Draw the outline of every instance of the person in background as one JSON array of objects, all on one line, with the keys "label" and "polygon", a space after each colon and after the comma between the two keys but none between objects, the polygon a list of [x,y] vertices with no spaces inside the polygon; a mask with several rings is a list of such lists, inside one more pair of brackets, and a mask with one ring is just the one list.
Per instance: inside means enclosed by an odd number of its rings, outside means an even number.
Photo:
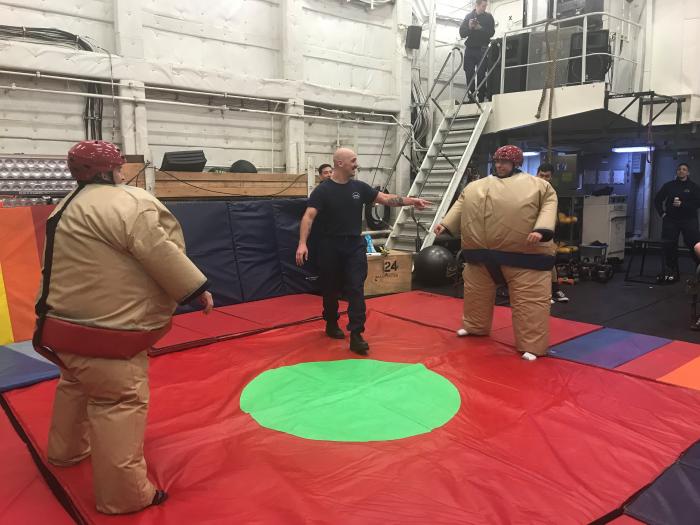
[{"label": "person in background", "polygon": [[163,204],[145,190],[123,184],[121,169],[124,160],[118,147],[106,141],[83,141],[68,152],[68,167],[79,186],[55,208],[48,221],[40,294],[36,306],[37,322],[33,340],[35,350],[58,365],[60,369],[48,439],[47,461],[58,467],[69,467],[91,457],[96,508],[99,512],[109,514],[131,513],[166,501],[167,494],[148,479],[143,449],[149,398],[148,367],[148,349],[168,331],[175,306],[197,300],[208,314],[213,306],[207,279],[186,255],[183,234],[179,223]]},{"label": "person in background", "polygon": [[677,247],[680,234],[682,233],[684,241],[697,265],[700,261],[695,253],[692,241],[697,238],[699,228],[698,223],[698,208],[700,208],[700,187],[689,179],[690,172],[688,164],[682,163],[677,166],[676,179],[663,185],[655,197],[654,202],[655,208],[662,220],[662,238],[665,242],[665,270],[658,280],[668,282],[675,282],[679,277],[677,273],[678,264]]},{"label": "person in background", "polygon": [[329,164],[323,164],[318,167],[318,171],[320,179],[320,183],[330,179],[333,172],[333,167]]},{"label": "person in background", "polygon": [[[480,62],[495,31],[495,22],[492,15],[486,12],[488,5],[488,0],[476,0],[474,10],[466,16],[459,29],[460,38],[466,38],[464,57],[464,67],[467,85],[470,92],[469,97],[472,101],[476,95],[473,92],[477,86],[482,81],[487,70],[487,58]],[[478,93],[479,100],[483,101],[487,95],[485,82]],[[473,86],[471,82],[478,67],[477,78]]]},{"label": "person in background", "polygon": [[[693,246],[693,251],[696,259],[700,260],[700,231],[698,234],[691,242]],[[691,324],[690,329],[694,331],[700,331],[700,316],[694,320],[695,321]],[[698,283],[700,283],[700,264],[696,268],[696,273],[695,280],[696,286],[700,286]],[[698,298],[695,296],[694,300]]]},{"label": "person in background", "polygon": [[[560,288],[558,280],[558,273],[557,273],[556,264],[552,269],[552,296],[551,301],[553,305],[555,302],[564,303],[569,302],[569,299]],[[545,180],[551,184],[552,177],[554,172],[554,166],[548,163],[544,163],[538,167],[536,176]]]},{"label": "person in background", "polygon": [[338,325],[338,296],[343,287],[348,301],[348,323],[347,328],[350,333],[350,350],[360,355],[368,355],[369,345],[362,336],[366,318],[365,312],[364,283],[368,272],[365,239],[361,236],[363,206],[375,203],[391,207],[412,206],[421,210],[432,204],[425,199],[405,197],[382,193],[364,182],[354,179],[358,165],[357,156],[351,149],[341,148],[334,153],[334,168],[330,179],[316,188],[309,197],[306,211],[301,221],[299,242],[296,254],[296,264],[301,267],[307,260],[309,252],[307,242],[314,220],[320,231],[320,240],[318,248],[320,274],[323,297],[323,317],[326,322],[325,333],[329,338],[344,339],[345,335]]},{"label": "person in background", "polygon": [[483,178],[469,184],[435,230],[437,236],[447,230],[454,235],[461,234],[462,256],[466,262],[463,273],[464,281],[464,296],[463,325],[457,332],[457,336],[488,335],[491,329],[497,285],[507,284],[512,308],[516,347],[525,360],[534,360],[539,356],[546,355],[549,344],[549,322],[551,290],[551,270],[555,261],[555,246],[552,242],[557,215],[557,196],[551,185],[541,179],[520,171],[523,160],[523,151],[515,146],[509,145],[499,148],[493,156],[497,175]]}]

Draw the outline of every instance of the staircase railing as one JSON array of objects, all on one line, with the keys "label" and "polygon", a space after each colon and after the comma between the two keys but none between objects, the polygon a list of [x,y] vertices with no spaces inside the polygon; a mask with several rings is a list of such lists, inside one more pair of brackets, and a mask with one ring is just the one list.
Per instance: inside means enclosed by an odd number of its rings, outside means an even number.
[{"label": "staircase railing", "polygon": [[[430,87],[425,99],[418,108],[418,112],[424,110],[430,101],[444,117],[446,112],[437,100],[453,82],[458,73],[463,71],[463,55],[461,46],[455,46],[446,57]],[[477,85],[478,77],[475,73],[467,87],[463,97],[454,108],[454,113],[449,125],[448,132],[452,129],[455,117],[464,104],[471,101],[470,89],[473,85],[476,94],[485,84],[501,61],[501,56],[500,54]],[[408,133],[397,153],[384,186],[386,188],[393,177],[402,158],[406,158],[413,168],[418,171],[419,166],[414,166],[412,160],[406,153],[406,147],[414,141],[412,133]],[[442,88],[434,96],[433,94],[440,81],[441,76],[455,55],[459,55],[459,67],[454,69]],[[475,71],[480,70],[494,44],[490,42],[482,56]],[[474,101],[482,113],[483,111],[476,97]]]}]

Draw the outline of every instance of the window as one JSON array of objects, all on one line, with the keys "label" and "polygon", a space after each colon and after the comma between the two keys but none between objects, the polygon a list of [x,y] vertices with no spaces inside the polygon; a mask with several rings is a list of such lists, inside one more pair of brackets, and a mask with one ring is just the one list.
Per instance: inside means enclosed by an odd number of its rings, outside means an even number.
[{"label": "window", "polygon": [[523,5],[523,25],[526,26],[533,25],[547,20],[553,18],[555,10],[555,0],[524,0]]}]

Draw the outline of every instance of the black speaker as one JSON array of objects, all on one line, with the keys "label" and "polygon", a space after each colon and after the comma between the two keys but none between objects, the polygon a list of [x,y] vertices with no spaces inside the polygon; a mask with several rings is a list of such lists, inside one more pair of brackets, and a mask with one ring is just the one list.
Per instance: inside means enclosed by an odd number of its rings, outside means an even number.
[{"label": "black speaker", "polygon": [[529,46],[529,33],[524,33],[511,36],[506,39],[505,62],[505,67],[514,66],[525,66],[505,70],[504,93],[519,92],[526,90],[528,54]]},{"label": "black speaker", "polygon": [[206,158],[202,150],[197,150],[193,151],[188,151],[168,152],[164,154],[162,163],[161,170],[166,171],[195,172],[202,172],[206,164]]},{"label": "black speaker", "polygon": [[499,94],[500,92],[501,65],[499,61],[501,56],[501,39],[496,39],[491,41],[492,44],[486,59],[486,70],[491,70],[492,66],[496,65],[487,80],[486,85],[487,93],[491,96],[495,94]]},{"label": "black speaker", "polygon": [[408,49],[419,49],[420,47],[422,32],[422,26],[412,25],[407,28],[405,47]]},{"label": "black speaker", "polygon": [[[587,34],[586,75],[584,82],[600,82],[605,80],[605,76],[611,67],[612,59],[610,55],[611,51],[609,40],[609,30],[589,30]],[[577,84],[581,83],[581,71],[582,69],[581,58],[573,58],[569,61],[568,84]],[[570,57],[582,56],[583,40],[583,31],[572,34],[570,50]]]},{"label": "black speaker", "polygon": [[[601,12],[605,11],[604,0],[557,0],[556,9],[556,19],[563,19],[588,13]],[[588,17],[588,30],[601,29],[603,20],[602,15],[594,15]],[[580,26],[584,23],[582,19],[576,19],[560,23],[560,27],[565,27]]]}]

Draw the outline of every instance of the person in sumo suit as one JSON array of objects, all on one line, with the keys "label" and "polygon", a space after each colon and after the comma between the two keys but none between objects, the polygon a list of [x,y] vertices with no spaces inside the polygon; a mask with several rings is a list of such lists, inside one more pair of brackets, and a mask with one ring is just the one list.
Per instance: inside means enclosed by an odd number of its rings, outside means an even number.
[{"label": "person in sumo suit", "polygon": [[477,335],[488,335],[491,327],[497,286],[506,284],[509,291],[517,349],[525,359],[533,360],[546,354],[549,344],[549,319],[551,295],[551,271],[555,262],[555,246],[552,240],[557,216],[557,196],[551,185],[542,179],[520,171],[523,160],[523,151],[516,146],[508,145],[498,149],[493,156],[496,174],[469,183],[435,230],[438,235],[446,230],[455,235],[461,235],[462,256],[465,261],[463,327],[457,331],[458,336]]}]

